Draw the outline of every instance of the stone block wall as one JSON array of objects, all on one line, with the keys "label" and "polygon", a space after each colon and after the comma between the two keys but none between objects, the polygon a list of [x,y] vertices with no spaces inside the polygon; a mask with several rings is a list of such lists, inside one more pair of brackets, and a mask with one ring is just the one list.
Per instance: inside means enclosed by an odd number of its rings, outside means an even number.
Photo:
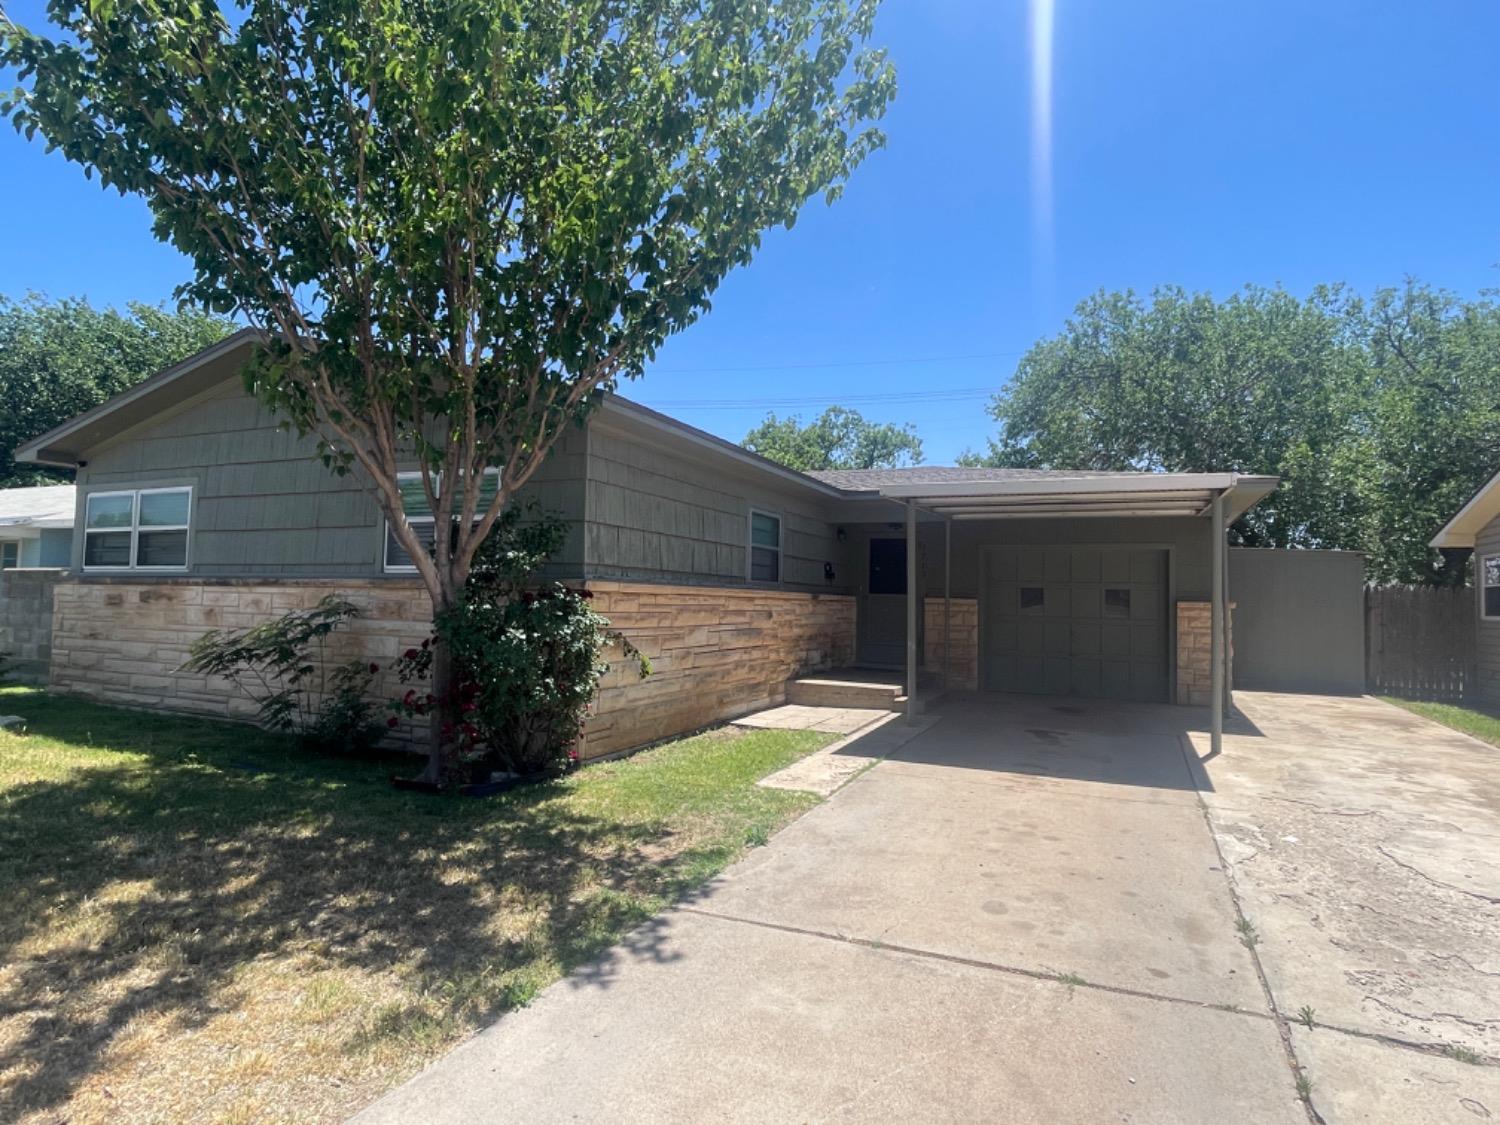
[{"label": "stone block wall", "polygon": [[[380,664],[375,691],[382,701],[402,690],[391,669],[396,656],[430,635],[430,605],[424,588],[415,579],[263,580],[133,579],[62,581],[54,588],[52,689],[120,704],[253,720],[256,705],[224,679],[179,671],[192,643],[208,629],[252,626],[335,593],[360,606],[363,615],[333,635],[326,656],[330,663],[358,659]],[[653,661],[654,675],[641,681],[629,663],[614,658],[586,734],[585,758],[615,753],[783,701],[786,680],[803,673],[852,663],[854,644],[854,600],[848,596],[740,589],[590,582],[598,610]],[[402,727],[394,740],[413,741],[421,732]]]},{"label": "stone block wall", "polygon": [[52,647],[53,590],[63,572],[59,569],[7,569],[0,572],[0,656],[8,657],[11,667],[7,679],[13,682],[43,684],[47,683]]},{"label": "stone block wall", "polygon": [[[1205,601],[1182,601],[1177,603],[1177,667],[1176,702],[1183,705],[1208,706],[1212,698],[1212,647],[1211,604]],[[1236,606],[1232,602],[1227,605],[1225,624],[1226,654],[1226,694],[1231,690],[1233,662],[1233,611]]]},{"label": "stone block wall", "polygon": [[852,596],[719,587],[689,587],[591,580],[595,608],[652,661],[653,675],[641,681],[637,666],[614,655],[586,734],[583,757],[592,758],[625,750],[785,701],[785,682],[802,674],[852,664],[855,644],[855,604]]},{"label": "stone block wall", "polygon": [[54,590],[51,689],[120,704],[242,719],[254,718],[257,706],[223,678],[179,671],[194,641],[213,628],[239,628],[258,624],[291,610],[310,608],[328,594],[337,594],[360,607],[363,615],[332,635],[325,656],[330,664],[360,659],[381,665],[375,688],[381,700],[399,694],[391,665],[400,652],[430,635],[430,601],[419,581],[406,579],[342,579],[338,580],[132,579],[61,581]]},{"label": "stone block wall", "polygon": [[971,598],[952,598],[948,629],[952,650],[950,662],[944,660],[944,598],[926,597],[924,603],[924,671],[946,674],[948,687],[954,690],[978,691],[978,601]]}]

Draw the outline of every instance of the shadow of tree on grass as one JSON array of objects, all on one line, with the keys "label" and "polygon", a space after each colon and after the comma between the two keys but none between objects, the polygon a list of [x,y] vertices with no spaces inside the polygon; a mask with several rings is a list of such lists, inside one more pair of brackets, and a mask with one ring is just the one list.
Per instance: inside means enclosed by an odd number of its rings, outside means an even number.
[{"label": "shadow of tree on grass", "polygon": [[[140,715],[39,695],[23,702],[31,724],[20,753],[35,753],[42,776],[7,784],[8,763],[0,756],[0,999],[0,1120],[59,1108],[92,1078],[109,1071],[111,1044],[143,1017],[166,1018],[184,1034],[245,1003],[245,969],[280,958],[370,976],[393,973],[404,983],[404,999],[365,1014],[343,1049],[356,1054],[392,1040],[430,1051],[522,1002],[559,974],[592,958],[696,881],[693,873],[731,853],[744,839],[680,829],[655,809],[603,816],[566,781],[482,801],[395,792],[387,775],[412,768],[410,758],[376,762],[307,757],[272,735],[213,722]],[[630,957],[664,959],[673,956],[648,926],[632,937]],[[85,749],[106,729],[110,751]]]}]

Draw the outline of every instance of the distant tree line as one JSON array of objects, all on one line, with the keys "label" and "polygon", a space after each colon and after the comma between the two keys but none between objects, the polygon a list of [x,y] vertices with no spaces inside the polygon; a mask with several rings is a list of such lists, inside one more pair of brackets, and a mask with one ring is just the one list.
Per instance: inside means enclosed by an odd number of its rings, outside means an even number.
[{"label": "distant tree line", "polygon": [[235,326],[221,317],[131,302],[123,313],[113,308],[97,309],[83,299],[50,300],[33,292],[19,301],[0,296],[0,488],[71,481],[72,471],[16,464],[12,458],[15,448],[226,336]]},{"label": "distant tree line", "polygon": [[858,410],[833,405],[810,423],[804,424],[798,414],[779,419],[773,412],[758,426],[747,434],[741,444],[754,452],[800,471],[894,468],[920,464],[923,456],[922,443],[912,426],[868,421]]},{"label": "distant tree line", "polygon": [[1102,292],[1083,301],[1060,333],[1031,347],[989,408],[1000,429],[986,452],[965,454],[965,464],[1011,467],[1178,471],[1223,470],[1280,475],[1282,486],[1233,527],[1234,540],[1250,546],[1339,548],[1365,552],[1369,579],[1382,583],[1461,583],[1465,559],[1430,550],[1428,540],[1500,467],[1500,308],[1489,293],[1471,301],[1415,281],[1363,297],[1342,286],[1319,287],[1303,300],[1279,288],[1248,287],[1224,300],[1174,287],[1158,288],[1146,299],[1132,292]]}]

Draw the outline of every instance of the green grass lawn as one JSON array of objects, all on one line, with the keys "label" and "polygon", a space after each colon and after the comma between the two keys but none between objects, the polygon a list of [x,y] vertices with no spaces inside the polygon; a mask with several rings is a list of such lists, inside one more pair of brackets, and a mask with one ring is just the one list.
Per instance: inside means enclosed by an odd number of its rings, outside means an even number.
[{"label": "green grass lawn", "polygon": [[[242,726],[125,711],[11,687],[0,691],[0,712],[26,716],[27,733],[0,736],[0,1120],[337,1121],[455,1041],[596,955],[816,802],[811,795],[758,788],[755,781],[832,740],[814,732],[719,730],[581,771],[557,782],[489,799],[443,798],[395,791],[388,775],[415,769],[411,757],[372,762],[308,756],[280,738]],[[646,926],[619,957],[668,956]]]},{"label": "green grass lawn", "polygon": [[1472,708],[1450,704],[1404,700],[1392,697],[1381,697],[1387,702],[1421,716],[1500,747],[1500,718]]}]

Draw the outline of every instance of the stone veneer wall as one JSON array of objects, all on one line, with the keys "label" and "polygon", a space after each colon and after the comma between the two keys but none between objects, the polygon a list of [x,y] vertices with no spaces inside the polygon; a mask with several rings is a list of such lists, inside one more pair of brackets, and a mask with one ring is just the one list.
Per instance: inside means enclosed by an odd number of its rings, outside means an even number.
[{"label": "stone veneer wall", "polygon": [[21,682],[43,684],[47,682],[51,653],[54,587],[62,573],[61,569],[7,569],[0,572],[0,656],[7,657],[12,666],[6,678]]},{"label": "stone veneer wall", "polygon": [[946,686],[956,690],[978,691],[978,601],[972,598],[952,598],[948,630],[952,647],[952,662],[945,670],[944,652],[944,598],[927,596],[924,601],[924,670],[941,674],[946,670],[948,681]]},{"label": "stone veneer wall", "polygon": [[[1206,707],[1212,700],[1211,631],[1211,604],[1205,601],[1179,601],[1177,605],[1177,666],[1176,703]],[[1227,604],[1225,627],[1226,651],[1226,694],[1232,689],[1233,652],[1233,611],[1236,603]]]},{"label": "stone veneer wall", "polygon": [[382,666],[375,685],[380,698],[396,696],[398,683],[390,667],[397,655],[430,635],[430,601],[419,581],[404,579],[279,580],[122,578],[61,581],[54,591],[52,689],[121,704],[244,719],[254,718],[257,706],[224,679],[178,671],[195,639],[213,628],[238,628],[258,624],[294,609],[310,608],[328,594],[337,594],[360,607],[363,615],[332,635],[326,655],[330,662],[364,659]]},{"label": "stone veneer wall", "polygon": [[800,675],[853,663],[855,640],[855,603],[852,596],[785,592],[771,589],[677,586],[590,580],[595,608],[652,661],[653,675],[641,681],[635,665],[613,658],[585,737],[584,758],[619,752],[784,701],[786,681]]},{"label": "stone veneer wall", "polygon": [[[401,689],[390,670],[395,657],[430,634],[430,606],[424,587],[412,579],[264,580],[134,579],[63,581],[55,586],[51,688],[121,704],[244,719],[254,718],[256,706],[223,679],[178,671],[193,641],[210,629],[251,626],[293,609],[310,607],[332,592],[360,606],[363,614],[334,635],[327,654],[330,661],[367,660],[382,666],[375,688],[380,698],[395,697]],[[654,675],[642,681],[618,658],[601,688],[582,754],[590,758],[625,750],[783,701],[786,680],[803,673],[853,662],[854,604],[852,597],[766,590],[590,582],[597,608],[654,663]],[[409,742],[416,733],[403,727],[396,740]]]}]

